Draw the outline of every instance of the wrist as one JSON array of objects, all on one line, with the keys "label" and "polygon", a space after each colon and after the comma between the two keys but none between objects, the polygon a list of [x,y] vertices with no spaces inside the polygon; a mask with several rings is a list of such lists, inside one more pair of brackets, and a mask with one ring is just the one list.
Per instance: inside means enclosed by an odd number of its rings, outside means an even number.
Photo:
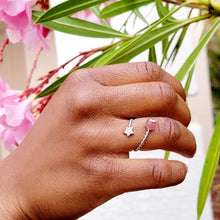
[{"label": "wrist", "polygon": [[22,209],[20,199],[17,193],[16,185],[15,181],[16,177],[14,176],[15,172],[9,164],[7,158],[6,160],[0,161],[0,219],[9,220],[27,220],[29,219],[25,214]]}]

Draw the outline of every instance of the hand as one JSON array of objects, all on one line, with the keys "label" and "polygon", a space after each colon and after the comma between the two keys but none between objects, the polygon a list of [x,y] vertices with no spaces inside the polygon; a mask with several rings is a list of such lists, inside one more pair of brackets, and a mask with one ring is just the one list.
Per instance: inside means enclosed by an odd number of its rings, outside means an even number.
[{"label": "hand", "polygon": [[[144,145],[141,149],[145,151],[149,150],[160,149],[172,151],[191,158],[194,154],[196,149],[195,139],[192,134],[186,127],[190,121],[190,113],[185,100],[185,94],[180,82],[156,65],[150,62],[123,64],[100,67],[78,70],[70,75],[51,100],[22,144],[7,158],[0,163],[0,169],[2,177],[0,184],[0,208],[5,219],[74,219],[83,215],[112,198],[125,192],[146,189],[167,187],[178,184],[184,180],[187,170],[182,162],[159,159],[129,159],[129,153],[139,145],[146,133],[145,124],[149,117],[156,119],[156,129],[150,133]],[[135,117],[132,123],[135,134],[129,137],[123,134],[125,129],[129,122],[128,117]]]}]

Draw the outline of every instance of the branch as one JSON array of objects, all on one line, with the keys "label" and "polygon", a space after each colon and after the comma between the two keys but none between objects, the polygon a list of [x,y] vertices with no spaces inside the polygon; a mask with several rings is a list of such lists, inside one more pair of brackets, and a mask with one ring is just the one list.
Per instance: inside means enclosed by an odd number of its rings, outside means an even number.
[{"label": "branch", "polygon": [[6,46],[7,45],[9,44],[9,39],[7,38],[3,44],[0,50],[0,62],[3,62],[3,53]]}]

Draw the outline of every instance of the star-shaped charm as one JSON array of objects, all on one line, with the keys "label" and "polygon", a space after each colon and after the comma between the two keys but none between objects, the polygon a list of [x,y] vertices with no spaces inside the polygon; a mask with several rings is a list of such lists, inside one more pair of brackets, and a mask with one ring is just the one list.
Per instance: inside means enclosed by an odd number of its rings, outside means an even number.
[{"label": "star-shaped charm", "polygon": [[125,134],[128,136],[132,135],[133,133],[134,135],[133,127],[129,127],[131,126],[125,128],[127,129],[124,131],[124,135]]}]

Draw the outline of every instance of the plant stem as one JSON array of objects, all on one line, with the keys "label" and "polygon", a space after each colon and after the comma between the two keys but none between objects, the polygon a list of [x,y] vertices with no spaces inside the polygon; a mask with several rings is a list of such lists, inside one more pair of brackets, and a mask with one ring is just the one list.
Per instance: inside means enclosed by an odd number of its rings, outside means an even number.
[{"label": "plant stem", "polygon": [[[208,10],[210,9],[206,6],[204,5],[194,4],[196,3],[192,4],[194,3],[186,5],[186,7],[195,8],[202,10],[210,11]],[[178,5],[180,5],[184,2],[180,2],[173,0],[161,0],[164,2],[173,4]]]},{"label": "plant stem", "polygon": [[6,46],[7,44],[8,46],[9,41],[8,37],[3,44],[1,49],[0,50],[0,62],[3,62],[3,53]]},{"label": "plant stem", "polygon": [[26,90],[28,90],[30,86],[31,81],[33,74],[33,73],[36,68],[37,62],[41,53],[43,49],[43,48],[42,44],[40,48],[38,51],[34,60],[34,62],[30,73],[28,77],[28,82],[26,88]]}]

